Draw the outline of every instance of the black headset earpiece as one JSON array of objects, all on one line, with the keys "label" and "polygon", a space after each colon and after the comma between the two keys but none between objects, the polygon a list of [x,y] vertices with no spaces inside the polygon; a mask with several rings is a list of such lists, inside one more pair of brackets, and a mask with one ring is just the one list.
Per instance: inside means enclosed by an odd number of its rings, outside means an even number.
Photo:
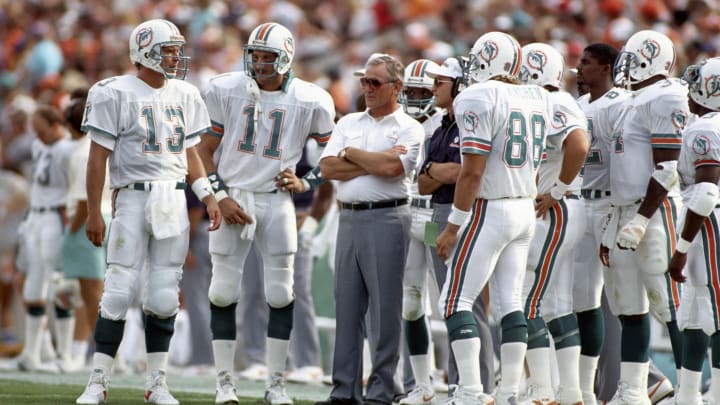
[{"label": "black headset earpiece", "polygon": [[458,94],[465,89],[466,85],[465,75],[466,65],[465,60],[461,57],[455,57],[463,73],[461,77],[453,78],[453,83],[451,91],[451,95],[454,99]]}]

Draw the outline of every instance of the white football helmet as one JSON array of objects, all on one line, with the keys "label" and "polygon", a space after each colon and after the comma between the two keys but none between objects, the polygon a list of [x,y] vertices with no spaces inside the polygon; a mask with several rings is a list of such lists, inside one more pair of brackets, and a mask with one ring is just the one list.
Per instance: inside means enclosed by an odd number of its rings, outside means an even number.
[{"label": "white football helmet", "polygon": [[420,59],[410,63],[405,70],[403,82],[403,89],[399,98],[399,102],[403,107],[405,112],[415,118],[428,115],[434,108],[434,95],[427,98],[408,98],[406,92],[408,88],[419,88],[431,91],[434,80],[428,76],[427,71],[432,69],[436,70],[440,67],[436,63],[426,59]]},{"label": "white football helmet", "polygon": [[698,65],[689,66],[684,73],[683,78],[689,85],[689,95],[696,103],[714,111],[720,111],[720,57],[715,57],[707,59]]},{"label": "white football helmet", "polygon": [[[138,63],[146,67],[163,74],[167,79],[176,77],[183,78],[186,76],[189,66],[190,56],[183,56],[185,40],[176,25],[169,21],[162,19],[152,19],[144,22],[138,25],[132,32],[129,40],[130,58],[133,63]],[[180,46],[180,55],[177,57],[179,61],[177,68],[171,69],[166,69],[163,65],[162,48],[166,46]]]},{"label": "white football helmet", "polygon": [[562,55],[556,49],[549,45],[544,43],[532,43],[522,47],[522,63],[518,77],[523,82],[529,84],[535,84],[539,86],[551,86],[561,90],[564,71],[564,63]]},{"label": "white football helmet", "polygon": [[277,23],[264,23],[254,29],[251,33],[248,42],[244,47],[244,61],[245,71],[248,76],[258,78],[253,67],[252,56],[252,52],[256,50],[270,52],[279,55],[272,64],[274,67],[274,73],[263,77],[271,77],[277,74],[286,74],[290,69],[295,51],[295,42],[293,36],[287,28]]},{"label": "white football helmet", "polygon": [[501,75],[515,77],[517,76],[521,65],[521,47],[515,38],[508,34],[501,32],[490,32],[481,36],[475,43],[472,48],[470,53],[468,66],[470,79],[476,82],[484,82],[491,78]]},{"label": "white football helmet", "polygon": [[627,41],[616,60],[614,69],[616,85],[631,85],[640,83],[656,75],[669,76],[675,61],[675,50],[672,41],[662,33],[650,30],[643,30],[632,35]]}]

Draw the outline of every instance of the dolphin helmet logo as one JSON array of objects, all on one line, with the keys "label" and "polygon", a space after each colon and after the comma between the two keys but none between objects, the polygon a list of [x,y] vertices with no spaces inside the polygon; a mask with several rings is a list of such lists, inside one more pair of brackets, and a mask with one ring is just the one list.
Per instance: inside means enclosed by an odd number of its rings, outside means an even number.
[{"label": "dolphin helmet logo", "polygon": [[497,57],[499,53],[499,49],[497,44],[493,41],[487,41],[483,43],[483,44],[480,50],[479,57],[483,60],[489,64],[493,60]]},{"label": "dolphin helmet logo", "polygon": [[527,56],[527,64],[532,68],[540,72],[540,73],[544,73],[544,68],[548,61],[547,55],[543,52],[538,50],[534,50],[529,52]]},{"label": "dolphin helmet logo", "polygon": [[652,64],[653,59],[657,58],[660,54],[660,45],[657,41],[650,39],[646,39],[642,44],[641,48],[639,52],[648,62],[650,64]]},{"label": "dolphin helmet logo", "polygon": [[138,50],[142,50],[142,49],[147,47],[152,44],[153,36],[153,32],[151,27],[147,27],[138,31],[135,39],[138,46]]},{"label": "dolphin helmet logo", "polygon": [[720,96],[720,76],[716,75],[711,75],[705,79],[704,87],[706,92],[706,97],[715,97]]}]

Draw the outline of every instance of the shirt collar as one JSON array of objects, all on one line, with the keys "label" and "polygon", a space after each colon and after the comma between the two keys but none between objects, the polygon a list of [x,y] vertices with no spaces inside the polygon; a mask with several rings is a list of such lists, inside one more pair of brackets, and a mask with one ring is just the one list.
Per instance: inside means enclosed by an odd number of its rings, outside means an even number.
[{"label": "shirt collar", "polygon": [[[400,104],[397,104],[398,108],[394,109],[396,110],[390,114],[384,116],[379,120],[377,120],[377,122],[381,122],[387,119],[393,119],[397,122],[400,122],[400,114],[404,114],[404,110]],[[364,116],[369,119],[375,121],[376,121],[376,118],[370,115],[368,110],[367,108],[364,112]]]}]

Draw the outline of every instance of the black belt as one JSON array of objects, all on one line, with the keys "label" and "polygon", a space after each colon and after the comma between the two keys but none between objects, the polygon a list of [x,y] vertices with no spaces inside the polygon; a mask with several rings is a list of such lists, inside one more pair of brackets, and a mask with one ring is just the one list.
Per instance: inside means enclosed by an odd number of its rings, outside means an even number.
[{"label": "black belt", "polygon": [[566,194],[565,197],[567,199],[579,200],[580,198],[580,196],[576,194]]},{"label": "black belt", "polygon": [[408,199],[399,199],[378,201],[366,202],[356,202],[350,203],[342,202],[341,205],[342,209],[355,210],[367,210],[387,208],[397,207],[402,206],[408,204]]},{"label": "black belt", "polygon": [[610,196],[611,194],[610,190],[600,190],[582,189],[581,192],[582,197],[586,199],[597,199]]},{"label": "black belt", "polygon": [[[122,188],[126,188],[139,191],[150,191],[152,188],[152,184],[149,182],[139,182],[135,183],[132,183]],[[188,183],[184,182],[177,182],[174,189],[182,190],[186,189]]]},{"label": "black belt", "polygon": [[53,207],[31,207],[31,211],[39,213],[50,212],[54,211],[59,212],[61,211],[66,207],[62,206],[57,206]]},{"label": "black belt", "polygon": [[413,207],[427,209],[431,209],[434,207],[433,203],[429,200],[419,199],[415,199],[414,197],[411,202],[411,206]]}]

